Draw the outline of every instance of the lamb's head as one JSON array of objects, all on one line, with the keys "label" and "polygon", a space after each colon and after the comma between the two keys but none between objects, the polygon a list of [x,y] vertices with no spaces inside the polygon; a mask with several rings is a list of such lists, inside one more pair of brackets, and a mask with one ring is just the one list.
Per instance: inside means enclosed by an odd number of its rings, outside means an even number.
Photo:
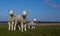
[{"label": "lamb's head", "polygon": [[28,12],[28,10],[21,10],[23,18],[24,17],[26,17]]},{"label": "lamb's head", "polygon": [[16,10],[8,10],[10,16],[11,15],[12,16],[15,11]]},{"label": "lamb's head", "polygon": [[35,22],[38,20],[35,18],[33,18],[32,21]]}]

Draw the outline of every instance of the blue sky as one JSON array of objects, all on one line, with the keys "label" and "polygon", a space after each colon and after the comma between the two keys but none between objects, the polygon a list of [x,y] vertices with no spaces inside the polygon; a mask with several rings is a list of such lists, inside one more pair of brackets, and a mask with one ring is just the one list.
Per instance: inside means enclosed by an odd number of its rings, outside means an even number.
[{"label": "blue sky", "polygon": [[60,0],[47,0],[49,1],[45,0],[0,0],[0,19],[1,21],[5,20],[3,21],[7,20],[9,14],[7,10],[15,10],[17,11],[13,14],[20,15],[20,13],[21,15],[20,10],[29,10],[27,18],[28,20],[32,20],[32,18],[37,18],[38,21],[56,21],[60,22]]}]

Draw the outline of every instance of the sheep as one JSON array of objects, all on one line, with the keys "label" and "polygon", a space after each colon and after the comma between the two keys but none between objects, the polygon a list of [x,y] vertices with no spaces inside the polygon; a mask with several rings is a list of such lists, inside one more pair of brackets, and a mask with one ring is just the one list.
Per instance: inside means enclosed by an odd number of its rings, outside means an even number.
[{"label": "sheep", "polygon": [[[15,17],[15,21],[14,30],[16,30],[16,26],[19,21],[20,24],[19,25],[21,26],[21,30],[23,33],[23,28],[26,32],[26,25],[27,13],[29,11],[25,10],[20,11],[23,13],[20,15]],[[20,29],[20,28],[19,27],[19,29]]]},{"label": "sheep", "polygon": [[28,28],[31,29],[29,28],[34,29],[35,29],[36,22],[36,18],[33,18],[31,22],[28,24]]},{"label": "sheep", "polygon": [[16,11],[14,10],[8,10],[9,14],[8,21],[8,30],[13,30],[14,26],[13,28],[15,17],[13,13]]}]

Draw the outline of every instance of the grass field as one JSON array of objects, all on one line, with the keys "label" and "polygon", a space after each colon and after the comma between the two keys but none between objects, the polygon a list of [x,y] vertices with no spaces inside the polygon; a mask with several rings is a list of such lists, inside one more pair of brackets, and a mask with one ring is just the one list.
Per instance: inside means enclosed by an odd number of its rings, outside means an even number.
[{"label": "grass field", "polygon": [[[21,32],[22,31],[16,30],[16,31],[11,31],[11,30],[10,31],[8,30],[8,24],[7,23],[0,23],[0,36],[60,36],[60,25],[57,25],[57,24],[60,24],[60,23],[38,23],[38,25],[36,26],[36,29],[27,29],[27,31],[26,32],[24,31],[24,32]],[[47,25],[47,24],[55,24],[55,25],[51,25],[49,26],[49,25]],[[41,24],[40,26],[39,24]],[[42,25],[43,24],[43,25]],[[46,25],[45,24],[46,24]]]}]

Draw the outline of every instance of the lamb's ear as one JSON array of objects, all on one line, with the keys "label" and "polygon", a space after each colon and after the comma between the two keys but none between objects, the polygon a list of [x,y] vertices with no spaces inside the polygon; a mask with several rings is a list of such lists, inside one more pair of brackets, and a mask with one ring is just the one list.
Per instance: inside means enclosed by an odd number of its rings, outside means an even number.
[{"label": "lamb's ear", "polygon": [[17,10],[12,10],[14,12]]},{"label": "lamb's ear", "polygon": [[9,13],[9,10],[8,11]]},{"label": "lamb's ear", "polygon": [[28,12],[30,12],[29,8],[27,11]]}]

